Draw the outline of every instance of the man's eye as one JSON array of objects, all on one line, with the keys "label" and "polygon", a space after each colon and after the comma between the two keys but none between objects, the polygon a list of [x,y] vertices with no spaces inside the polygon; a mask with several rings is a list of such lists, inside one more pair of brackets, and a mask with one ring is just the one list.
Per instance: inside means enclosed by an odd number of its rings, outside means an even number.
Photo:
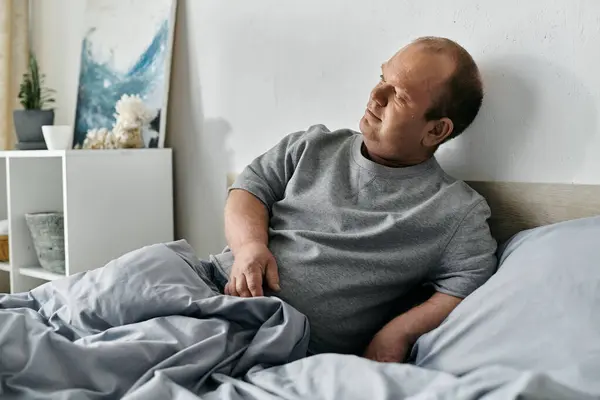
[{"label": "man's eye", "polygon": [[384,76],[381,74],[380,76],[380,80],[383,82],[385,82]]},{"label": "man's eye", "polygon": [[396,96],[397,101],[403,104],[405,104],[407,101],[405,96],[402,93],[398,93],[396,90],[395,94],[395,98]]}]

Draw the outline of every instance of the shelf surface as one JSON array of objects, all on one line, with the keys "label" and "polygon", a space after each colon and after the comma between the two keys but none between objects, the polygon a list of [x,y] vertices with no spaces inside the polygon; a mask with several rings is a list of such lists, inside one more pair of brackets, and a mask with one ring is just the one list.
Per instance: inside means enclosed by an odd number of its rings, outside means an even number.
[{"label": "shelf surface", "polygon": [[7,262],[0,262],[0,271],[10,272],[11,271],[10,264]]},{"label": "shelf surface", "polygon": [[65,150],[8,150],[4,151],[0,151],[0,158],[42,158],[57,157],[61,157],[65,154]]},{"label": "shelf surface", "polygon": [[40,267],[29,267],[25,268],[20,268],[19,270],[21,275],[32,277],[49,281],[64,278],[66,274],[61,274],[55,273],[45,270]]},{"label": "shelf surface", "polygon": [[168,153],[172,151],[170,148],[144,148],[140,149],[115,149],[101,150],[81,149],[77,150],[73,149],[67,150],[12,150],[0,151],[0,158],[56,158],[78,156],[88,157],[111,156],[119,156],[138,155],[144,153],[151,153],[164,152]]}]

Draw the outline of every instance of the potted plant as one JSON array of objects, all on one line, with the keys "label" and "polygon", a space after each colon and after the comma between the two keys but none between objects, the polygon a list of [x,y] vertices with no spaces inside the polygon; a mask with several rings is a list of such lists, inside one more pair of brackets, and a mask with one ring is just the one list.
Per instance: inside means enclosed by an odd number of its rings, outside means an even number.
[{"label": "potted plant", "polygon": [[38,63],[35,55],[30,52],[28,70],[23,76],[19,92],[18,97],[23,108],[22,110],[14,110],[13,117],[18,142],[17,147],[23,149],[29,148],[33,149],[46,148],[41,127],[44,125],[53,125],[54,121],[54,110],[46,108],[55,102],[53,95],[55,90],[44,87],[44,83],[45,75],[40,74]]}]

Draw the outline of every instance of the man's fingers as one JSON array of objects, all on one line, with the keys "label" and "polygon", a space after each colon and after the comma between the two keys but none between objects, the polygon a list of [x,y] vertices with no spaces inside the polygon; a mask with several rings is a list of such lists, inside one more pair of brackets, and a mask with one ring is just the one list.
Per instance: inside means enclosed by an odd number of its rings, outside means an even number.
[{"label": "man's fingers", "polygon": [[239,295],[236,288],[236,277],[232,276],[228,284],[229,291],[229,295],[239,297]]},{"label": "man's fingers", "polygon": [[256,297],[263,296],[262,282],[262,278],[260,273],[246,273],[245,276],[248,289],[250,292],[252,297]]},{"label": "man's fingers", "polygon": [[281,290],[279,281],[278,268],[276,262],[274,258],[269,260],[266,266],[265,275],[266,280],[269,287],[274,291],[278,292]]},{"label": "man's fingers", "polygon": [[252,297],[252,295],[248,288],[245,275],[240,275],[236,280],[236,290],[240,297]]}]

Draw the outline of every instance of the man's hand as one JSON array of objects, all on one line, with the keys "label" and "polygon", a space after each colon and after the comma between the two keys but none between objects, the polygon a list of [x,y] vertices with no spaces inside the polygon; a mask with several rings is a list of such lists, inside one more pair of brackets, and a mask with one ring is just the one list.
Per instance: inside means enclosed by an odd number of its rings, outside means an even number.
[{"label": "man's hand", "polygon": [[420,336],[438,327],[451,312],[461,301],[461,298],[437,292],[423,303],[411,309],[392,320],[379,331],[372,340],[365,353],[364,357],[372,360],[384,362],[403,362],[406,358],[410,349]]},{"label": "man's hand", "polygon": [[268,285],[273,291],[280,291],[279,281],[279,277],[275,258],[269,250],[267,246],[262,243],[250,243],[238,248],[234,255],[235,258],[229,281],[225,287],[224,292],[228,295],[243,297],[252,297],[263,296],[263,275]]},{"label": "man's hand", "polygon": [[397,330],[386,326],[375,335],[364,353],[364,357],[371,360],[380,362],[399,363],[404,362],[411,347],[410,341],[406,338],[398,334]]}]

